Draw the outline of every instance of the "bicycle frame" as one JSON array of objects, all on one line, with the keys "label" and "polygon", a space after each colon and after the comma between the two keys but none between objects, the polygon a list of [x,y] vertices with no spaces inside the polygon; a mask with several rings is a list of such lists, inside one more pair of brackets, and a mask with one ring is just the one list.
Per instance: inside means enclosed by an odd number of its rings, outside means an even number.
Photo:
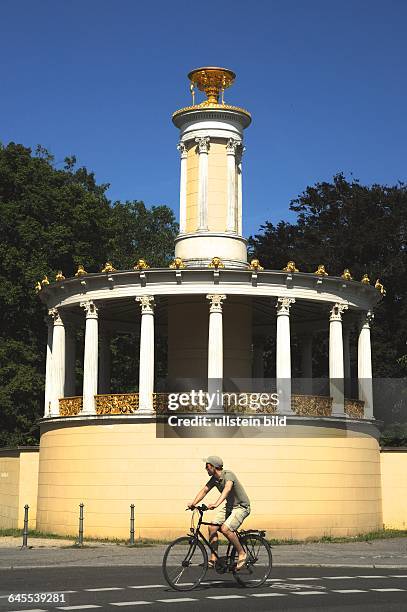
[{"label": "bicycle frame", "polygon": [[[191,528],[191,533],[187,534],[193,536],[194,538],[203,540],[210,550],[213,555],[218,559],[219,561],[220,557],[217,552],[203,534],[200,529],[201,525],[212,526],[216,526],[220,528],[220,525],[215,524],[210,522],[203,521],[203,511],[198,507],[196,507],[200,515],[197,525],[195,529]],[[226,557],[229,558],[231,550],[233,546],[231,542],[228,542],[228,545],[226,553]],[[240,535],[238,531],[235,532],[240,542]]]}]

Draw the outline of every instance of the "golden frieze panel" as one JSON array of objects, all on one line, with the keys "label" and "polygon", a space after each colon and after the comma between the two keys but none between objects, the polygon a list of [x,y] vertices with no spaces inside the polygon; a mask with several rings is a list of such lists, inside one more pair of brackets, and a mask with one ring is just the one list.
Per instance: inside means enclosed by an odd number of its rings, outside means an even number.
[{"label": "golden frieze panel", "polygon": [[73,416],[77,415],[82,411],[83,401],[82,396],[77,396],[73,397],[59,398],[59,416]]},{"label": "golden frieze panel", "polygon": [[302,395],[292,395],[292,409],[297,415],[304,416],[331,416],[332,408],[332,398],[324,396]]},{"label": "golden frieze panel", "polygon": [[352,399],[345,399],[345,412],[347,416],[360,419],[364,418],[364,401],[360,400]]},{"label": "golden frieze panel", "polygon": [[99,395],[95,396],[95,402],[96,414],[100,415],[119,414],[134,414],[139,408],[139,393],[127,393],[125,394],[113,394]]}]

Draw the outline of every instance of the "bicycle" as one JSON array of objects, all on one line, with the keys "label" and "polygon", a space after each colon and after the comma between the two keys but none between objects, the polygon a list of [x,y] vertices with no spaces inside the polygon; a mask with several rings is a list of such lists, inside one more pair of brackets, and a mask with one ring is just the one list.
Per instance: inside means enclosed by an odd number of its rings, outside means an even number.
[{"label": "bicycle", "polygon": [[[238,583],[244,587],[258,587],[264,584],[271,572],[272,566],[272,558],[271,547],[265,539],[265,532],[255,529],[236,531],[239,540],[247,555],[247,559],[243,568],[238,571],[236,570],[237,558],[237,551],[229,541],[225,556],[220,556],[200,530],[201,525],[213,525],[213,523],[203,522],[203,514],[208,508],[204,504],[192,508],[193,512],[191,523],[190,534],[176,539],[167,547],[163,559],[162,568],[165,579],[171,588],[180,591],[187,591],[196,588],[202,581],[208,569],[208,554],[203,542],[216,557],[214,568],[219,575],[230,571]],[[194,524],[196,511],[200,514],[196,526]]]}]

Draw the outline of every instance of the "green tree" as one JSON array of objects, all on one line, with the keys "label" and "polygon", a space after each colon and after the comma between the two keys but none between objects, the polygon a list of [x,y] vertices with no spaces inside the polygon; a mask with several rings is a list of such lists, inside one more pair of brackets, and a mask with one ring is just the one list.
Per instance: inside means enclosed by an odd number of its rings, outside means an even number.
[{"label": "green tree", "polygon": [[354,278],[359,280],[366,272],[374,283],[378,277],[387,290],[387,294],[375,311],[375,319],[372,331],[374,349],[373,356],[373,368],[375,377],[391,377],[404,376],[406,372],[405,363],[401,357],[406,354],[407,322],[407,262],[406,258],[407,238],[407,187],[401,183],[391,187],[382,185],[363,186],[356,180],[347,181],[343,174],[337,174],[331,183],[322,182],[306,189],[299,197],[291,202],[290,209],[297,213],[297,222],[291,224],[282,221],[276,225],[268,222],[261,226],[259,234],[250,238],[249,247],[253,255],[257,256],[266,268],[281,269],[292,259],[301,271],[313,272],[321,262],[330,275],[341,275],[345,267],[349,268]]},{"label": "green tree", "polygon": [[142,202],[117,202],[112,206],[106,195],[108,184],[97,185],[94,174],[83,168],[75,169],[75,157],[66,158],[64,167],[59,169],[55,167],[53,158],[45,148],[38,147],[33,155],[32,150],[19,144],[10,143],[6,146],[0,145],[0,310],[2,314],[0,334],[0,405],[2,424],[0,432],[0,445],[31,443],[38,439],[37,421],[43,410],[46,328],[44,320],[46,310],[34,291],[34,284],[46,274],[52,279],[60,268],[67,277],[73,275],[79,263],[83,263],[88,271],[99,271],[106,260],[112,260],[116,267],[130,267],[138,257],[145,257],[153,265],[163,265],[168,260],[177,228],[172,211],[163,205],[148,210]]}]

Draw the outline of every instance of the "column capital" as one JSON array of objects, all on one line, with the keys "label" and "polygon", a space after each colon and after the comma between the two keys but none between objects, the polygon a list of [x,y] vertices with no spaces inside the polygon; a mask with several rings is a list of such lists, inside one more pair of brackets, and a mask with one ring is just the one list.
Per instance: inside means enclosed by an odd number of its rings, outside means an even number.
[{"label": "column capital", "polygon": [[80,303],[80,307],[81,307],[85,310],[86,318],[87,319],[97,319],[98,317],[98,308],[94,302],[92,300],[88,300]]},{"label": "column capital", "polygon": [[226,145],[226,151],[227,155],[231,155],[235,156],[237,149],[242,145],[242,141],[233,138],[229,138]]},{"label": "column capital", "polygon": [[240,141],[236,151],[236,160],[238,164],[240,164],[242,160],[243,155],[246,150],[246,147],[244,146],[242,141]]},{"label": "column capital", "polygon": [[371,310],[366,312],[362,313],[360,317],[360,329],[366,328],[364,329],[370,329],[374,319],[374,314]]},{"label": "column capital", "polygon": [[222,313],[222,301],[226,299],[226,295],[214,294],[209,294],[205,297],[211,302],[210,307],[210,313],[219,312],[217,313]]},{"label": "column capital", "polygon": [[187,157],[187,149],[185,143],[181,142],[179,142],[177,146],[177,148],[180,153],[181,160],[182,159],[186,159]]},{"label": "column capital", "polygon": [[200,155],[202,153],[207,154],[208,152],[210,138],[209,136],[205,136],[203,137],[196,137],[195,140],[198,146],[198,151]]},{"label": "column capital", "polygon": [[154,297],[149,295],[142,295],[144,296],[140,296],[136,297],[136,301],[140,303],[141,309],[141,314],[154,314],[155,303],[154,302]]},{"label": "column capital", "polygon": [[278,296],[276,305],[277,311],[277,316],[285,315],[288,316],[289,314],[291,305],[296,302],[295,298],[287,297],[279,297]]},{"label": "column capital", "polygon": [[59,325],[63,326],[64,324],[62,319],[61,316],[60,310],[57,308],[51,308],[48,310],[48,314],[54,326]]},{"label": "column capital", "polygon": [[342,313],[349,308],[348,304],[339,303],[335,303],[331,310],[330,311],[330,322],[335,321],[342,321]]}]

